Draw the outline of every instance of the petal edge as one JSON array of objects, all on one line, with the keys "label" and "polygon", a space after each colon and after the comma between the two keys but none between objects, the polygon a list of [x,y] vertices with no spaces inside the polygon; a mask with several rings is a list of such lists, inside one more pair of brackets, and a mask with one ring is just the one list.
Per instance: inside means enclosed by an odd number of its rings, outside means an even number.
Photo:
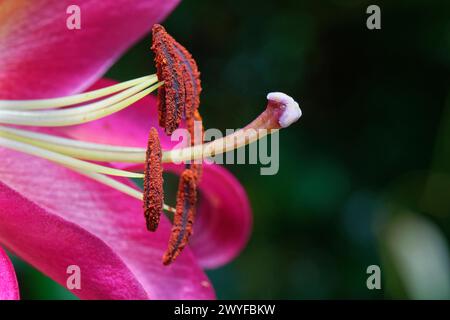
[{"label": "petal edge", "polygon": [[0,300],[19,300],[20,298],[18,284],[14,269],[12,264],[9,258],[4,250],[0,246]]}]

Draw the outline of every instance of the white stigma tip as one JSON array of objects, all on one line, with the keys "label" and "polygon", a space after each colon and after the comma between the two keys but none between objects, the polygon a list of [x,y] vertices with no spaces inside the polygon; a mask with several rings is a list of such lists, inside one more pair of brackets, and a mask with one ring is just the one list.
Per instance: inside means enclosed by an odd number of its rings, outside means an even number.
[{"label": "white stigma tip", "polygon": [[300,118],[302,114],[301,110],[298,103],[290,96],[280,92],[272,92],[267,95],[267,99],[273,101],[277,102],[281,104],[284,111],[283,112],[279,119],[280,126],[284,128],[289,126]]}]

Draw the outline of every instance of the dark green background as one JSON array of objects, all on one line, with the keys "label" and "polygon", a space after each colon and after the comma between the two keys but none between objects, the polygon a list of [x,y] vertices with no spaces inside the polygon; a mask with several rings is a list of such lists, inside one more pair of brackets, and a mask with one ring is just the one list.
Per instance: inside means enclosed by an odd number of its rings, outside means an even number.
[{"label": "dark green background", "polygon": [[[432,267],[424,265],[419,277],[409,277],[390,248],[396,236],[409,231],[423,248],[415,244],[400,251],[407,254],[435,252],[448,268],[448,239],[450,232],[450,108],[448,100],[450,86],[450,4],[443,1],[258,1],[252,0],[224,1],[192,0],[183,2],[163,24],[174,37],[188,48],[196,59],[202,74],[203,89],[201,111],[206,126],[222,129],[243,127],[265,108],[267,92],[284,91],[299,101],[303,114],[300,121],[280,134],[280,172],[274,176],[260,176],[258,166],[227,166],[240,180],[249,194],[254,214],[254,229],[248,246],[236,260],[222,268],[208,272],[220,298],[290,298],[450,298],[434,286],[424,296],[409,288],[418,281],[423,286],[449,275],[438,275]],[[149,36],[128,52],[107,74],[114,79],[125,80],[154,72]],[[23,298],[68,298],[68,293],[18,261]],[[380,265],[382,273],[382,289],[369,291],[366,286],[366,267],[373,264]],[[381,30],[368,30],[366,9],[371,3],[381,6]],[[436,237],[445,241],[440,250]],[[425,262],[415,257],[412,264]]]}]

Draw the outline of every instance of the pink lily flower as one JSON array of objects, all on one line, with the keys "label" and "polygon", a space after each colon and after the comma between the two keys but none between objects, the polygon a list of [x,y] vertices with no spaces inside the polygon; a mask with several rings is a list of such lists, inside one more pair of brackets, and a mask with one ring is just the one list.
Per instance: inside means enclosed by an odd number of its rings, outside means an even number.
[{"label": "pink lily flower", "polygon": [[[201,86],[197,65],[189,52],[159,25],[153,25],[153,45],[157,74],[115,84],[105,79],[97,81],[86,94],[69,94],[92,83],[118,54],[148,29],[147,20],[157,17],[148,9],[167,11],[168,3],[159,8],[156,1],[141,1],[125,11],[123,1],[103,2],[100,7],[87,0],[79,2],[86,16],[90,17],[89,30],[72,37],[54,18],[62,7],[42,0],[23,12],[19,10],[21,2],[4,2],[3,12],[7,12],[6,26],[13,26],[12,37],[6,37],[4,58],[12,67],[0,69],[10,81],[0,89],[0,121],[0,141],[2,165],[0,172],[0,243],[44,273],[73,290],[79,297],[89,299],[214,299],[214,291],[202,268],[220,266],[236,256],[244,246],[249,236],[251,221],[250,207],[245,192],[236,179],[221,167],[189,161],[200,160],[239,148],[288,126],[300,118],[301,110],[292,98],[280,92],[268,93],[266,109],[248,125],[227,137],[206,143],[195,138],[198,134],[201,139],[203,127],[199,110]],[[175,208],[164,202],[163,169],[181,175]],[[35,20],[37,27],[32,34],[18,32],[9,18],[16,15]],[[196,140],[178,146],[163,134],[171,135],[181,125],[187,126],[187,132]],[[115,36],[102,37],[106,25],[116,25],[120,27]],[[144,192],[137,190],[128,178],[144,178]],[[12,291],[13,285],[3,285],[6,297],[19,297]],[[76,287],[70,287],[68,274],[76,269]],[[174,215],[173,225],[161,214],[163,210]],[[158,111],[154,98],[146,96],[158,88]],[[70,59],[74,69],[69,68],[59,59]],[[45,92],[46,99],[30,99]],[[148,233],[142,222],[142,207],[144,212]],[[5,257],[3,269],[12,270]],[[126,25],[119,23],[122,19],[133,21]],[[28,131],[11,125],[29,126]],[[23,67],[23,63],[29,63],[29,69]]]},{"label": "pink lily flower", "polygon": [[[160,262],[170,234],[171,223],[163,216],[157,233],[148,234],[142,215],[142,202],[59,165],[37,157],[0,147],[0,244],[64,286],[68,278],[67,269],[72,264],[81,269],[81,288],[72,292],[82,299],[211,299],[215,297],[213,287],[202,269],[221,266],[235,257],[246,244],[251,228],[251,212],[246,193],[237,180],[227,170],[215,165],[205,165],[200,190],[201,194],[194,233],[189,245],[173,265],[165,266]],[[152,25],[165,17],[179,1],[146,0],[134,1],[123,0],[99,1],[2,0],[0,4],[0,62],[0,99],[33,99],[63,96],[83,91],[97,81],[93,89],[112,83],[99,78],[125,50],[148,32]],[[39,130],[60,136],[110,144],[145,147],[149,129],[157,126],[156,100],[148,96],[122,112],[84,125]],[[0,298],[18,299],[19,295],[12,265],[0,248]],[[66,8],[74,3],[80,6],[82,17],[82,30],[67,30],[65,22]],[[168,170],[180,172],[181,166],[167,165]],[[161,138],[162,148],[170,148],[168,139]],[[119,178],[124,185],[133,185],[127,178]]]}]

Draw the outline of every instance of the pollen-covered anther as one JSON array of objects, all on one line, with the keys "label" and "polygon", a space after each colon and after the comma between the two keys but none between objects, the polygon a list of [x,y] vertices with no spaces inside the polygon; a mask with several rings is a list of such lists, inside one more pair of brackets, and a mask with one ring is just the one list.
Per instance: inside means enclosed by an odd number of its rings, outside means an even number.
[{"label": "pollen-covered anther", "polygon": [[196,62],[191,55],[187,49],[177,42],[175,40],[174,44],[178,55],[177,55],[182,66],[183,74],[183,81],[185,88],[185,95],[186,99],[185,108],[185,113],[184,115],[187,120],[193,118],[194,118],[200,104],[200,94],[202,89],[201,86],[200,73]]},{"label": "pollen-covered anther", "polygon": [[159,224],[161,212],[162,212],[164,200],[163,183],[163,170],[161,162],[162,153],[158,133],[156,129],[152,127],[150,131],[146,156],[145,169],[143,201],[144,211],[147,227],[151,231],[156,231]]},{"label": "pollen-covered anther", "polygon": [[185,87],[183,83],[183,69],[179,62],[174,44],[175,40],[169,35],[161,25],[155,24],[152,29],[153,38],[152,49],[155,54],[155,60],[158,78],[160,81],[164,81],[164,86],[159,88],[158,95],[159,125],[165,129],[166,134],[170,135],[179,125],[184,113],[185,99]]},{"label": "pollen-covered anther", "polygon": [[152,49],[155,54],[155,59],[158,77],[160,81],[164,81],[164,87],[160,87],[158,91],[159,124],[165,129],[166,134],[171,135],[174,130],[178,128],[182,118],[189,119],[193,117],[194,113],[198,108],[200,101],[199,97],[201,90],[200,74],[196,63],[189,52],[171,36],[166,31],[161,25],[157,24],[153,26],[153,42]]},{"label": "pollen-covered anther", "polygon": [[175,214],[168,247],[163,257],[163,264],[168,265],[174,261],[187,244],[192,233],[192,229],[195,215],[197,197],[196,180],[194,172],[190,169],[185,169],[181,175],[178,188],[176,208],[176,212]]}]

